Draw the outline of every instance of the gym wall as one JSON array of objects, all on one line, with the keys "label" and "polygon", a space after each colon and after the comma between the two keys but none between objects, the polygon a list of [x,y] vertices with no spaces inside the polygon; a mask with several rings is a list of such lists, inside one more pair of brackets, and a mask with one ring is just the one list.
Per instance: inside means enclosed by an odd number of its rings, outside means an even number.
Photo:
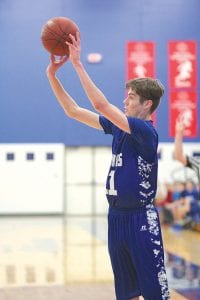
[{"label": "gym wall", "polygon": [[[125,54],[125,48],[127,41],[155,41],[156,76],[165,84],[166,91],[157,113],[157,127],[161,142],[173,142],[173,138],[169,136],[169,103],[167,45],[169,40],[196,40],[199,52],[199,36],[200,20],[199,16],[200,4],[199,0],[155,0],[151,1],[139,0],[111,0],[107,1],[89,0],[52,0],[34,1],[20,0],[16,1],[10,0],[1,0],[0,5],[1,39],[0,74],[1,105],[0,114],[0,143],[61,143],[68,146],[76,146],[83,145],[87,146],[110,145],[111,137],[67,118],[55,98],[48,83],[45,72],[49,59],[49,55],[42,46],[40,39],[41,28],[48,19],[57,16],[65,16],[74,20],[78,25],[81,31],[82,45],[82,60],[92,78],[112,103],[123,109],[123,100],[125,96],[125,81],[126,77]],[[77,77],[69,62],[59,72],[59,76],[64,86],[80,105],[92,109],[81,87]],[[103,58],[99,64],[92,64],[87,61],[87,54],[95,52],[101,53]],[[199,142],[199,135],[194,138],[186,139],[186,142]],[[199,74],[199,60],[198,62],[198,78]],[[199,103],[197,108],[199,116]]]}]

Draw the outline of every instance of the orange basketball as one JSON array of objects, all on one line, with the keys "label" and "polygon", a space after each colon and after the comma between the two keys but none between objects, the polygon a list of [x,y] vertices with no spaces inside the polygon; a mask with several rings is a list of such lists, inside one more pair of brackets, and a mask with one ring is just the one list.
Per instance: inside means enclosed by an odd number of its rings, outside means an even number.
[{"label": "orange basketball", "polygon": [[47,51],[55,55],[62,56],[67,55],[68,57],[69,53],[69,49],[67,44],[65,43],[66,41],[71,42],[71,39],[69,38],[69,34],[71,34],[75,36],[77,31],[79,32],[79,28],[78,27],[71,19],[64,17],[55,17],[50,19],[49,19],[44,25],[42,29],[41,36],[41,40],[44,47]]}]

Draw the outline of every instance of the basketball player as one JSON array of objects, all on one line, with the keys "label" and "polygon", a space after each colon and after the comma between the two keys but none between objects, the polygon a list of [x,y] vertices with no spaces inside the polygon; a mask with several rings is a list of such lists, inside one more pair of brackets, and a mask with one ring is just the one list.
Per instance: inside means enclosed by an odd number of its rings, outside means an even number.
[{"label": "basketball player", "polygon": [[164,261],[163,245],[158,214],[153,204],[157,186],[157,155],[158,135],[152,124],[151,115],[157,107],[164,92],[162,84],[157,80],[149,78],[141,78],[128,81],[126,85],[127,96],[124,101],[125,113],[109,102],[102,92],[98,89],[87,73],[80,60],[80,38],[77,32],[76,38],[71,36],[72,43],[67,43],[70,50],[70,60],[88,97],[97,113],[90,111],[79,106],[63,87],[55,74],[68,58],[64,57],[57,61],[53,55],[47,70],[48,79],[58,101],[68,116],[99,130],[103,129],[105,133],[113,135],[112,152],[112,159],[106,183],[106,193],[109,204],[108,227],[108,238],[109,252],[114,275],[116,296],[117,300],[138,300],[141,294],[146,300],[169,300],[169,294]]},{"label": "basketball player", "polygon": [[185,166],[190,168],[194,170],[197,176],[198,182],[198,186],[199,192],[200,194],[200,160],[194,157],[186,155],[183,151],[183,136],[185,128],[184,119],[180,116],[177,120],[176,124],[175,143],[174,155],[175,159],[179,161]]}]

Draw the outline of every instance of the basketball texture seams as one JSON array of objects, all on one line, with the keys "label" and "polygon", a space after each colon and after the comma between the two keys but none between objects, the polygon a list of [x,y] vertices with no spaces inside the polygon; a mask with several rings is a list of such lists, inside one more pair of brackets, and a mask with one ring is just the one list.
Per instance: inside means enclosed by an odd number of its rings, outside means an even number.
[{"label": "basketball texture seams", "polygon": [[63,17],[56,17],[47,21],[42,30],[41,37],[42,43],[46,50],[55,55],[61,56],[65,55],[69,56],[69,51],[68,47],[65,42],[67,42],[65,41],[71,42],[71,40],[69,36],[69,34],[71,34],[75,36],[77,31],[79,31],[79,29],[77,25],[71,20],[67,18]]}]

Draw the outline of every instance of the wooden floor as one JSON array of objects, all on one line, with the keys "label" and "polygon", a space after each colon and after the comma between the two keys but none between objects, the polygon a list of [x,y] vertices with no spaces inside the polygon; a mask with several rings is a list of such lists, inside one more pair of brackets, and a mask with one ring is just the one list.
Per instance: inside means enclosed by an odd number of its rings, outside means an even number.
[{"label": "wooden floor", "polygon": [[[0,218],[0,300],[69,300],[76,300],[80,299],[84,300],[115,300],[113,284],[113,277],[107,250],[107,222],[105,217],[93,218],[71,218],[65,219],[57,217],[46,218],[38,217],[36,218],[25,217],[21,218]],[[179,230],[169,227],[163,227],[163,237],[166,253],[166,263],[169,271],[171,267],[169,258],[175,253],[183,260],[189,263],[193,263],[200,267],[200,233],[193,232],[188,230]],[[175,282],[169,272],[169,280],[172,300],[181,300],[185,299],[198,300],[194,295],[185,297],[179,290],[178,281]],[[187,283],[184,281],[180,286],[184,287]],[[194,288],[194,283],[191,283],[191,287]]]},{"label": "wooden floor", "polygon": [[[114,293],[113,284],[85,284],[79,285],[75,284],[75,285],[60,286],[40,287],[26,287],[7,289],[0,289],[0,299],[3,300],[62,300],[76,300],[80,299],[89,300],[115,300]],[[171,300],[184,300],[188,299],[173,291],[171,291]],[[143,299],[141,296],[141,300]]]},{"label": "wooden floor", "polygon": [[179,230],[175,229],[172,227],[163,227],[162,229],[163,233],[163,237],[165,246],[165,250],[170,252],[179,255],[185,259],[187,261],[189,261],[194,263],[200,266],[200,233],[195,231],[187,230]]},{"label": "wooden floor", "polygon": [[[191,265],[192,264],[199,266],[199,271],[200,269],[200,233],[198,232],[193,231],[189,230],[182,230],[178,229],[178,230],[172,227],[163,227],[162,229],[163,235],[163,239],[164,243],[165,251],[169,253],[175,254],[187,263]],[[195,296],[191,296],[191,298],[187,298],[182,296],[176,292],[177,291],[171,289],[171,299],[178,300],[185,299],[200,300],[200,296],[196,297]],[[200,294],[200,283],[198,288],[199,292],[199,296]],[[181,283],[180,286],[182,288],[184,287]],[[199,273],[199,282],[200,280],[200,271]],[[189,286],[193,286],[192,281],[190,285]]]}]

